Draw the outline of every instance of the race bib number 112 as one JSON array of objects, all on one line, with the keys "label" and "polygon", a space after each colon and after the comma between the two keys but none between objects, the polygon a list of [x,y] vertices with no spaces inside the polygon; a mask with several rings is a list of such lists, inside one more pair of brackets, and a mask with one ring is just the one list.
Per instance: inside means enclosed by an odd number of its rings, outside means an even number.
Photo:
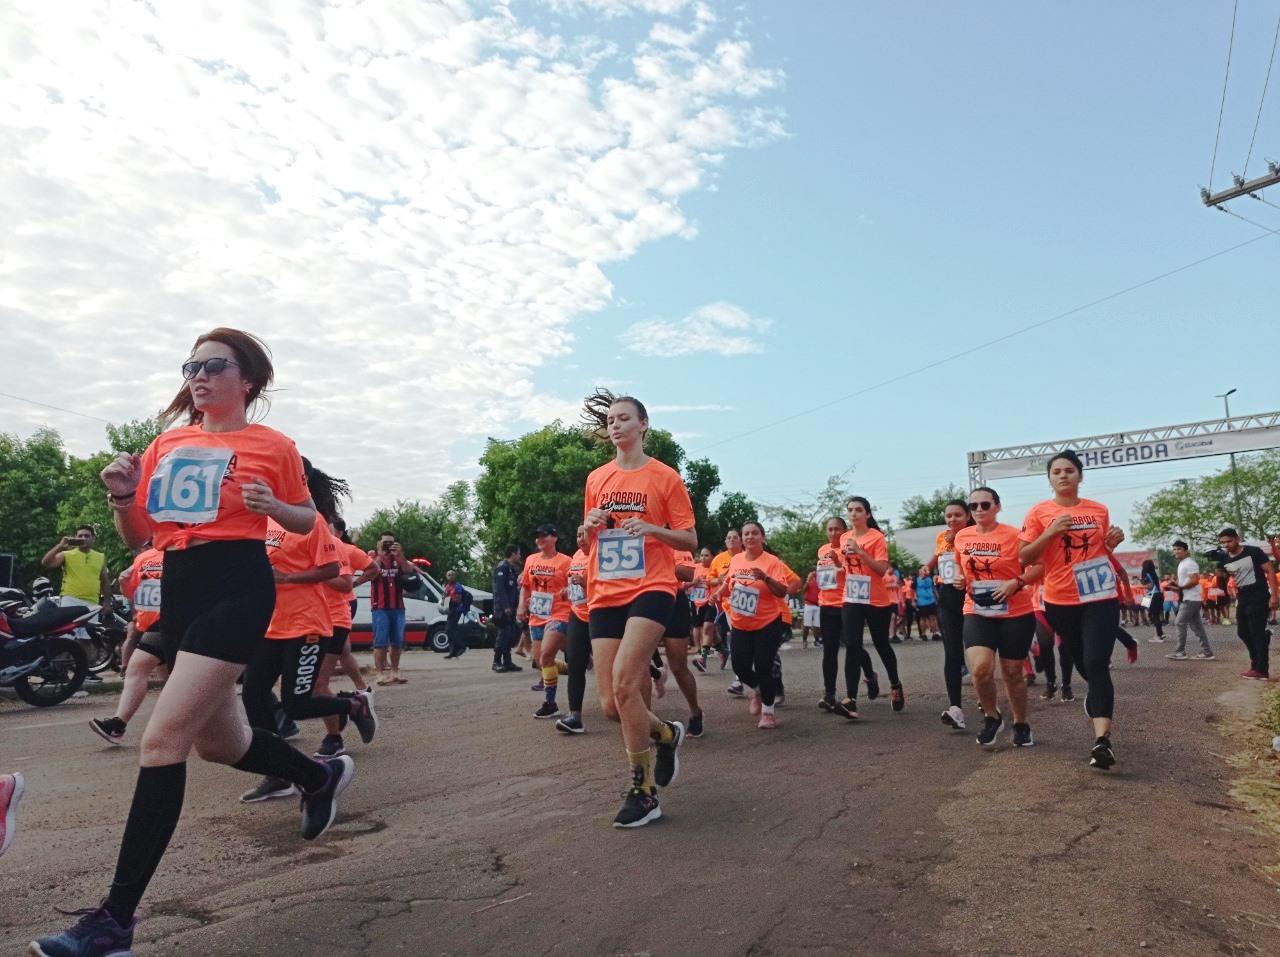
[{"label": "race bib number 112", "polygon": [[165,454],[153,473],[147,491],[147,512],[156,522],[177,522],[189,524],[200,524],[215,521],[218,515],[222,481],[234,452],[229,448],[179,447]]}]

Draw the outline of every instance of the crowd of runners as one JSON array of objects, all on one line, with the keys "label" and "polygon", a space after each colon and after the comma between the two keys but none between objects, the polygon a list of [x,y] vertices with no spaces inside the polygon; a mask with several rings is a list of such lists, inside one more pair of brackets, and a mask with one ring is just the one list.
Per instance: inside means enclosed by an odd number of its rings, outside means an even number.
[{"label": "crowd of runners", "polygon": [[[1074,451],[1061,451],[1046,463],[1051,495],[1028,510],[1019,526],[1003,523],[997,490],[982,486],[947,504],[933,554],[915,575],[900,578],[889,565],[889,544],[866,497],[852,496],[843,515],[831,515],[807,581],[769,550],[766,528],[754,520],[728,533],[721,552],[698,544],[691,500],[678,472],[644,452],[649,416],[640,399],[599,391],[587,399],[583,418],[615,455],[586,478],[574,555],[560,552],[558,528],[543,524],[520,576],[517,616],[528,624],[541,702],[533,714],[566,735],[583,733],[587,673],[593,671],[600,715],[620,728],[628,785],[613,825],[633,829],[662,817],[658,793],[678,781],[683,742],[705,732],[695,672],[731,670],[730,696],[743,699],[750,721],[762,731],[776,730],[785,696],[780,646],[792,636],[792,599],[807,594],[802,622],[822,643],[820,709],[846,723],[860,721],[859,696],[880,697],[882,669],[893,714],[908,706],[893,644],[911,632],[941,641],[946,726],[966,729],[961,690],[967,673],[980,707],[979,745],[994,746],[1007,724],[1018,748],[1034,746],[1026,688],[1042,672],[1045,699],[1074,700],[1073,675],[1086,682],[1087,763],[1104,772],[1118,761],[1111,731],[1116,705],[1110,670],[1114,645],[1121,641],[1134,661],[1138,646],[1122,626],[1137,606],[1162,625],[1166,590],[1175,592],[1177,625],[1223,620],[1228,593],[1251,666],[1245,677],[1269,677],[1267,622],[1280,595],[1270,557],[1226,528],[1220,537],[1219,574],[1203,578],[1180,541],[1174,581],[1145,574],[1133,585],[1112,554],[1124,537],[1104,505],[1079,495],[1085,469]],[[258,777],[241,801],[299,798],[301,838],[315,841],[329,828],[356,769],[342,734],[351,725],[368,745],[379,727],[373,695],[349,649],[353,586],[367,580],[389,592],[398,587],[398,560],[381,563],[349,542],[338,508],[349,489],[302,457],[292,439],[249,418],[249,409],[274,379],[269,353],[257,338],[231,328],[202,335],[180,368],[186,383],[160,417],[166,429],[140,457],[123,453],[101,472],[117,531],[137,556],[125,580],[136,614],[123,690],[113,716],[92,721],[93,730],[112,745],[121,742],[158,669],[168,674],[140,741],[140,766],[113,878],[102,901],[65,930],[33,941],[28,952],[39,957],[97,957],[129,950],[138,905],[163,858],[181,813],[190,753]],[[0,854],[11,842],[22,776],[0,775]],[[326,733],[312,755],[289,744],[288,723],[317,717]],[[669,721],[654,712],[670,678],[683,699],[688,717]],[[401,683],[397,660],[383,655],[377,684]],[[333,695],[329,680],[341,668],[356,690]],[[567,710],[559,706],[560,676],[567,677]],[[1213,657],[1205,637],[1200,658]]]}]

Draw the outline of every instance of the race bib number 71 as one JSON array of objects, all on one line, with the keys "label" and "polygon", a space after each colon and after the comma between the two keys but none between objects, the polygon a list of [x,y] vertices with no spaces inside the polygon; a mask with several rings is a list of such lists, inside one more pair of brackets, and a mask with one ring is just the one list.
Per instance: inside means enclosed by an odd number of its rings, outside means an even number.
[{"label": "race bib number 71", "polygon": [[155,468],[147,490],[147,512],[156,522],[177,522],[189,524],[200,524],[215,521],[218,515],[222,481],[234,452],[228,448],[179,447],[166,454]]}]

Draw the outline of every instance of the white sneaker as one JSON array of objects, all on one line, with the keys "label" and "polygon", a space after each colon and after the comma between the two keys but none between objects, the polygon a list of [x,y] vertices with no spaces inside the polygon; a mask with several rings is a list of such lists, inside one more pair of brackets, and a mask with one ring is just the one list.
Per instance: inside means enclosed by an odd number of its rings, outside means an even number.
[{"label": "white sneaker", "polygon": [[1154,636],[1148,639],[1148,643],[1163,643],[1168,639],[1165,637],[1156,637]]},{"label": "white sneaker", "polygon": [[1194,660],[1208,661],[1209,660],[1215,660],[1216,656],[1214,654],[1210,653],[1207,654],[1202,652],[1194,656]]},{"label": "white sneaker", "polygon": [[1185,660],[1188,656],[1183,652],[1175,652],[1167,655],[1166,654],[1166,658],[1170,660]]},{"label": "white sneaker", "polygon": [[958,730],[964,730],[966,726],[964,713],[960,707],[956,706],[952,706],[942,713],[941,718],[942,722]]}]

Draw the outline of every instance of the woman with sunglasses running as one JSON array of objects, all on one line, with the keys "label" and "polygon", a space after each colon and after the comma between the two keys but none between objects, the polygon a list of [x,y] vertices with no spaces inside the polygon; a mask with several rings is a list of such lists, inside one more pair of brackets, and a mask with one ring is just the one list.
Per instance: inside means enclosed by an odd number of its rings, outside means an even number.
[{"label": "woman with sunglasses running", "polygon": [[620,722],[631,778],[625,801],[614,821],[615,827],[640,827],[662,817],[656,789],[673,783],[679,772],[678,751],[686,733],[682,723],[661,721],[644,703],[650,660],[666,632],[676,601],[675,553],[696,548],[695,520],[689,495],[677,471],[644,453],[644,442],[649,426],[647,411],[639,400],[599,390],[585,401],[584,420],[616,447],[615,459],[594,470],[586,480],[583,523],[587,529],[589,620],[598,693],[604,715]]},{"label": "woman with sunglasses running", "polygon": [[942,722],[958,730],[965,730],[966,724],[962,704],[962,676],[965,660],[962,632],[965,595],[964,578],[955,559],[954,540],[959,531],[974,524],[967,500],[953,499],[945,506],[943,518],[946,528],[936,537],[934,554],[926,566],[930,571],[936,571],[938,580],[937,593],[938,620],[944,648],[944,681],[950,705],[941,715]]},{"label": "woman with sunglasses running", "polygon": [[856,706],[851,708],[843,702],[856,702],[859,668],[865,676],[868,698],[874,700],[879,694],[878,680],[869,655],[860,643],[856,649],[849,647],[845,649],[844,674],[847,696],[839,702],[835,698],[839,663],[839,653],[842,643],[842,614],[845,586],[844,563],[839,553],[841,538],[848,530],[848,523],[842,518],[833,515],[826,523],[827,543],[818,549],[815,572],[819,589],[819,632],[823,649],[822,666],[824,693],[817,705],[821,710],[853,719],[857,716]]},{"label": "woman with sunglasses running", "polygon": [[113,880],[105,900],[65,931],[33,941],[29,953],[46,957],[90,957],[127,952],[132,944],[136,908],[164,854],[182,811],[186,781],[186,761],[193,748],[202,758],[249,773],[284,778],[302,790],[301,834],[308,841],[325,833],[336,815],[336,799],[350,782],[355,765],[347,755],[318,763],[265,730],[250,730],[234,684],[266,631],[275,603],[275,582],[264,544],[269,518],[295,534],[310,533],[316,518],[297,449],[289,437],[248,419],[248,410],[274,379],[267,348],[253,335],[222,327],[199,337],[182,371],[186,383],[159,417],[163,428],[185,417],[186,425],[161,432],[141,457],[122,452],[101,472],[120,537],[128,547],[137,548],[150,538],[164,554],[161,633],[178,646],[171,675],[161,691],[142,738],[139,773]]},{"label": "woman with sunglasses running", "polygon": [[1088,765],[1107,771],[1116,761],[1110,735],[1114,706],[1114,691],[1109,666],[1117,635],[1119,609],[1117,580],[1108,553],[1124,539],[1123,531],[1110,524],[1109,511],[1104,505],[1078,496],[1084,468],[1076,452],[1067,450],[1052,456],[1047,463],[1048,480],[1055,496],[1032,507],[1024,520],[1019,557],[1025,565],[1044,564],[1044,609],[1046,619],[1068,649],[1072,663],[1089,685],[1084,708],[1092,723],[1095,738]]},{"label": "woman with sunglasses running", "polygon": [[[846,573],[842,607],[842,636],[849,653],[862,648],[863,629],[870,629],[873,644],[887,672],[893,710],[899,713],[905,706],[905,694],[900,681],[895,653],[890,643],[891,620],[896,607],[889,595],[884,576],[890,567],[887,541],[874,517],[869,501],[860,495],[848,499],[847,508],[851,529],[841,536],[838,554]],[[837,713],[849,718],[857,718],[856,700],[853,693],[837,705]]]},{"label": "woman with sunglasses running", "polygon": [[962,629],[967,664],[985,721],[975,740],[984,747],[994,746],[1006,720],[998,707],[994,664],[998,656],[1013,722],[1013,744],[1022,748],[1035,744],[1027,718],[1027,685],[1023,672],[1035,632],[1035,621],[1029,585],[1038,579],[1043,569],[1038,564],[1025,568],[1019,556],[1020,546],[1019,529],[997,522],[1000,506],[999,495],[989,487],[978,487],[969,494],[969,507],[977,522],[955,533],[954,554],[966,584]]}]

